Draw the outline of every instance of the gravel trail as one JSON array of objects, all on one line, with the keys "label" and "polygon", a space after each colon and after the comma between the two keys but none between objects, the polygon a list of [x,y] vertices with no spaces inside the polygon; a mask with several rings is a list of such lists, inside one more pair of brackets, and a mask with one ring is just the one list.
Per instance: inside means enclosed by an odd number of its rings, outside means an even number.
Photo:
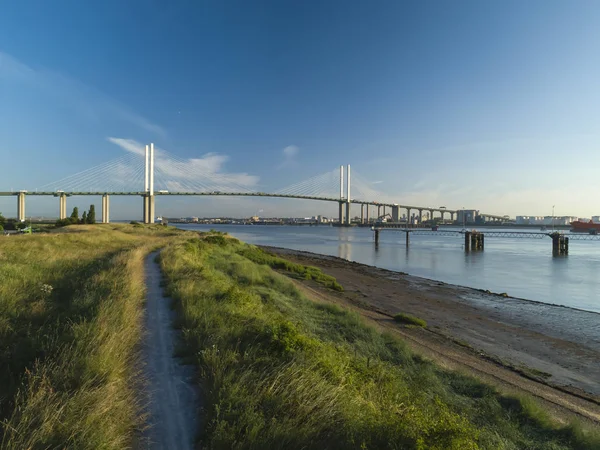
[{"label": "gravel trail", "polygon": [[170,307],[170,299],[163,296],[161,285],[161,273],[159,264],[155,261],[158,251],[149,255],[145,261],[147,296],[145,320],[145,334],[142,352],[143,360],[144,390],[147,418],[147,426],[143,433],[139,448],[148,449],[175,449],[182,450],[194,448],[197,425],[198,395],[194,383],[194,369],[190,366],[184,366],[174,355],[177,333],[173,327],[174,313]]}]

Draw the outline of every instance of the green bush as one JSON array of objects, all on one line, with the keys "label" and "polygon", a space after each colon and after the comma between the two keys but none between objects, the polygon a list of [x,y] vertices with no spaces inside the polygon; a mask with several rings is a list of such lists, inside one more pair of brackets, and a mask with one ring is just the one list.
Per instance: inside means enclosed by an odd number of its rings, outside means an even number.
[{"label": "green bush", "polygon": [[408,314],[403,313],[399,313],[394,316],[394,320],[397,322],[406,324],[411,325],[415,325],[421,327],[426,327],[427,325],[426,321],[422,319]]}]

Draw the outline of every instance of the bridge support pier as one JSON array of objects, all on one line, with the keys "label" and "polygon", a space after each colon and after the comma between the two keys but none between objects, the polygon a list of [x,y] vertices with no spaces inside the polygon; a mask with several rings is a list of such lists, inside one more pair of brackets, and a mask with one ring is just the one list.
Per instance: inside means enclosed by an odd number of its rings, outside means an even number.
[{"label": "bridge support pier", "polygon": [[105,193],[102,197],[102,223],[109,223],[109,195]]},{"label": "bridge support pier", "polygon": [[147,194],[143,196],[144,201],[143,202],[143,208],[144,224],[153,224],[155,216],[155,196],[153,195]]},{"label": "bridge support pier", "polygon": [[422,219],[422,214],[423,210],[421,209],[417,210],[419,211],[419,224],[422,224],[423,220]]},{"label": "bridge support pier", "polygon": [[17,219],[20,223],[25,221],[25,192],[19,192],[17,195]]},{"label": "bridge support pier", "polygon": [[61,193],[59,197],[59,219],[62,220],[67,218],[67,198],[66,194],[62,193]]},{"label": "bridge support pier", "polygon": [[149,194],[145,194],[144,196],[143,194],[143,223],[146,224],[152,223],[150,221],[151,214],[150,207],[150,196]]},{"label": "bridge support pier", "polygon": [[365,204],[366,214],[366,223],[369,224],[369,204]]},{"label": "bridge support pier", "polygon": [[365,223],[364,218],[364,204],[360,204],[361,208],[360,219],[361,224],[363,224]]},{"label": "bridge support pier", "polygon": [[399,220],[399,207],[397,206],[392,206],[392,221],[394,222],[398,222]]},{"label": "bridge support pier", "polygon": [[559,233],[554,233],[550,235],[552,239],[552,246],[553,256],[559,256],[568,255],[569,243],[569,238]]},{"label": "bridge support pier", "polygon": [[341,200],[339,203],[339,213],[338,220],[340,225],[343,225],[344,223],[344,204]]},{"label": "bridge support pier", "polygon": [[150,195],[149,200],[149,207],[150,213],[149,222],[150,224],[154,224],[156,215],[155,212],[155,197],[154,195]]},{"label": "bridge support pier", "polygon": [[345,224],[348,226],[352,225],[351,224],[351,212],[350,205],[351,205],[350,201],[347,201],[346,204],[346,220]]},{"label": "bridge support pier", "polygon": [[407,212],[407,228],[410,223],[411,225],[412,220],[411,219],[411,208],[406,208]]},{"label": "bridge support pier", "polygon": [[434,216],[434,210],[430,210],[430,220],[433,220]]},{"label": "bridge support pier", "polygon": [[454,212],[450,212],[450,216],[451,222],[454,222]]}]

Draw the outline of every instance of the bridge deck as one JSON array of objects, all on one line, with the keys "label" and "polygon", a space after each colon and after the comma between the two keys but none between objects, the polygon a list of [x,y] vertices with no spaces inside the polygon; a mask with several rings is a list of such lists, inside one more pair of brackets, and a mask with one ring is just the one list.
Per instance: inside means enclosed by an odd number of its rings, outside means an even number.
[{"label": "bridge deck", "polygon": [[[483,231],[474,230],[487,237],[498,238],[536,239],[542,239],[551,237],[553,233],[525,232]],[[415,235],[446,236],[462,236],[465,234],[465,230],[458,231],[448,230],[441,230],[435,231],[431,230],[390,227],[383,226],[385,227],[373,227],[374,230],[380,231],[387,230],[405,232]],[[600,235],[587,234],[583,233],[579,234],[571,233],[560,233],[563,234],[571,240],[600,240]]]}]

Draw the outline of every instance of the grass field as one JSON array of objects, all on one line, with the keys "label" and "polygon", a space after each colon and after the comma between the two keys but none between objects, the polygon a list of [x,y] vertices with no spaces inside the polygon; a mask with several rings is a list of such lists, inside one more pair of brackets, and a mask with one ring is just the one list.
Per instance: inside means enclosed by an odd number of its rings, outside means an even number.
[{"label": "grass field", "polygon": [[179,233],[163,227],[136,227],[121,225],[72,226],[49,234],[0,237],[0,429],[0,447],[10,449],[45,448],[75,448],[79,449],[124,448],[131,444],[132,434],[140,422],[139,411],[133,380],[136,373],[135,354],[140,338],[144,294],[143,259],[149,250],[162,246]]},{"label": "grass field", "polygon": [[600,449],[600,436],[595,432],[583,431],[580,425],[557,426],[531,399],[502,396],[493,388],[466,376],[444,370],[410,352],[397,338],[369,327],[355,314],[331,305],[313,302],[303,296],[286,276],[271,268],[299,277],[307,276],[335,289],[342,289],[336,282],[310,268],[298,267],[258,249],[220,235],[213,235],[205,238],[169,246],[161,253],[161,264],[169,293],[175,300],[183,336],[181,354],[198,366],[206,410],[203,419],[202,445],[207,448],[228,449],[242,448],[417,449]]}]

